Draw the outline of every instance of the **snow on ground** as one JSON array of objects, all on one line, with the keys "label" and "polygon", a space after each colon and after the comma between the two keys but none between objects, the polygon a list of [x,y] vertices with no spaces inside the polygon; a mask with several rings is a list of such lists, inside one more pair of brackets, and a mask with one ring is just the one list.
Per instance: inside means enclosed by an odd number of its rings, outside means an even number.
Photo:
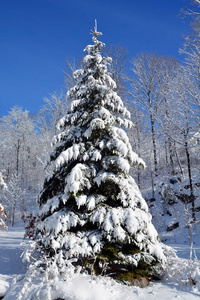
[{"label": "snow on ground", "polygon": [[1,231],[0,229],[0,297],[4,295],[10,284],[10,283],[15,276],[26,272],[26,265],[22,263],[21,256],[24,246],[20,245],[23,241],[24,233],[24,228],[23,224],[19,224],[13,228],[8,227],[8,231]]},{"label": "snow on ground", "polygon": [[[166,300],[170,299],[191,300],[199,299],[200,293],[191,289],[191,288],[178,284],[175,279],[163,282],[153,282],[147,287],[143,289],[136,287],[127,286],[116,282],[110,278],[89,276],[89,275],[74,274],[74,275],[67,277],[66,281],[51,282],[43,283],[43,289],[40,285],[40,294],[36,297],[31,297],[37,292],[39,286],[32,284],[29,295],[23,296],[21,300],[35,299],[39,299],[43,300],[60,298],[68,300],[100,300],[104,299],[109,300],[131,300],[146,299],[150,300],[159,299]],[[17,283],[11,287],[4,300],[20,299],[15,295],[17,291],[21,290],[25,283],[25,279],[18,275],[25,273],[26,267],[22,262],[20,256],[24,248],[19,244],[23,241],[24,229],[22,224],[21,224],[13,228],[9,228],[7,232],[0,232],[0,297],[6,294],[13,278]],[[173,245],[180,257],[186,258],[190,258],[190,249],[189,245],[183,245],[175,244]],[[200,256],[200,246],[195,245],[196,252],[198,259]]]},{"label": "snow on ground", "polygon": [[[176,249],[176,255],[177,253],[178,257],[188,259],[190,258],[190,247],[189,245],[179,244],[168,244],[168,246],[172,247],[175,251]],[[196,257],[195,256],[200,260],[200,245],[196,246],[193,246],[192,249],[192,259]]]},{"label": "snow on ground", "polygon": [[[29,299],[34,300],[38,299],[43,300],[55,299],[76,300],[100,300],[104,299],[109,300],[153,300],[157,299],[168,300],[178,299],[183,300],[195,300],[199,299],[199,295],[194,292],[185,291],[174,284],[158,283],[152,283],[147,287],[143,289],[136,287],[132,287],[120,284],[109,278],[95,277],[97,278],[87,275],[74,275],[65,282],[61,281],[56,283],[54,287],[46,285],[43,290],[40,290],[40,294],[34,297],[38,290],[33,284],[29,290],[29,296],[21,299],[24,300]],[[15,285],[5,298],[5,300],[14,300],[13,295],[16,295],[16,291],[23,287],[23,281]]]},{"label": "snow on ground", "polygon": [[13,228],[9,227],[7,231],[0,231],[0,274],[7,275],[11,275],[25,273],[26,271],[26,266],[21,263],[21,259],[20,257],[22,253],[24,246],[20,245],[23,241],[24,235],[24,228],[23,224],[19,224]]}]

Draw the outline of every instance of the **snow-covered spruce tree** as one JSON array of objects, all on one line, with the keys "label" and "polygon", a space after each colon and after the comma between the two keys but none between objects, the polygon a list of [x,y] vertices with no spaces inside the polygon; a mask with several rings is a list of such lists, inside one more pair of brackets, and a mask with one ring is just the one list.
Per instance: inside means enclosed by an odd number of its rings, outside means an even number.
[{"label": "snow-covered spruce tree", "polygon": [[36,243],[47,259],[57,264],[61,268],[72,259],[74,267],[80,266],[82,270],[95,274],[109,275],[117,279],[125,281],[140,277],[154,274],[156,270],[162,269],[165,263],[164,246],[160,241],[157,233],[151,222],[151,216],[148,212],[147,205],[140,192],[134,180],[129,174],[130,166],[139,165],[144,166],[144,162],[133,152],[126,133],[125,128],[132,126],[130,119],[130,114],[124,106],[122,101],[116,92],[116,85],[107,71],[107,65],[111,62],[110,58],[102,57],[100,53],[104,44],[97,39],[102,34],[95,29],[93,33],[93,44],[86,47],[87,53],[83,62],[83,68],[73,72],[77,84],[68,91],[68,99],[72,101],[71,110],[58,122],[57,127],[60,132],[53,138],[54,150],[49,157],[49,162],[53,167],[53,173],[45,180],[43,189],[39,196],[38,202],[40,207],[39,212],[40,220],[36,232]]}]

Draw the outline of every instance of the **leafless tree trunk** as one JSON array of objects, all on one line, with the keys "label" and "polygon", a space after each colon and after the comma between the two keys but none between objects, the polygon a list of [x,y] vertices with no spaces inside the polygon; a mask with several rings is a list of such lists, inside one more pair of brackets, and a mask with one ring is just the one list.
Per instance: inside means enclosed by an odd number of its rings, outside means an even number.
[{"label": "leafless tree trunk", "polygon": [[194,221],[196,220],[195,209],[195,200],[193,186],[192,175],[191,168],[191,164],[189,151],[187,139],[187,136],[185,136],[185,149],[187,160],[188,175],[189,179],[190,190],[190,194],[192,205],[192,217]]},{"label": "leafless tree trunk", "polygon": [[156,141],[155,126],[155,122],[153,116],[150,114],[151,127],[152,137],[153,150],[154,158],[154,168],[155,176],[159,175],[158,174],[158,161],[157,156]]},{"label": "leafless tree trunk", "polygon": [[157,150],[156,133],[155,124],[156,116],[158,108],[158,104],[160,100],[159,89],[158,90],[159,78],[160,65],[161,59],[154,54],[141,53],[137,58],[132,60],[132,65],[133,77],[128,79],[132,86],[132,90],[129,94],[132,96],[134,103],[140,103],[145,110],[149,114],[151,132],[152,140],[153,151],[154,163],[154,168],[155,176],[159,175],[158,174],[158,163]]}]

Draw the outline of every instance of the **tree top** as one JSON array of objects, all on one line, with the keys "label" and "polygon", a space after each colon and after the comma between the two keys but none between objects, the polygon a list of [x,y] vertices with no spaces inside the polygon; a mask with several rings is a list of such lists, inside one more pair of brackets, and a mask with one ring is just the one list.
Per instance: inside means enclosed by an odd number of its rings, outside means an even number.
[{"label": "tree top", "polygon": [[102,33],[97,31],[97,21],[95,18],[95,24],[94,31],[91,30],[91,34],[96,38],[98,38],[101,34],[102,36]]}]

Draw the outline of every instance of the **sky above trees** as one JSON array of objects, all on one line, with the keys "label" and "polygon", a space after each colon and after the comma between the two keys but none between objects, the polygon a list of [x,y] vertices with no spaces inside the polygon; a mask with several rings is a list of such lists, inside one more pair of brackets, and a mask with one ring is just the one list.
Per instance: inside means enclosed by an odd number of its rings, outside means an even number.
[{"label": "sky above trees", "polygon": [[0,116],[7,114],[14,105],[19,105],[33,113],[37,113],[43,104],[43,98],[57,90],[64,89],[64,71],[66,67],[66,59],[76,59],[82,57],[84,47],[91,42],[90,30],[94,28],[94,19],[98,20],[98,30],[103,33],[102,41],[107,45],[116,44],[127,48],[130,59],[142,51],[155,52],[159,55],[167,55],[182,59],[178,52],[182,44],[182,36],[189,31],[189,22],[182,19],[180,15],[180,10],[190,4],[190,0],[170,0],[166,1],[154,0],[127,0],[123,1],[119,0],[84,1],[80,0],[2,0],[0,4],[0,38],[1,42],[0,53]]}]

